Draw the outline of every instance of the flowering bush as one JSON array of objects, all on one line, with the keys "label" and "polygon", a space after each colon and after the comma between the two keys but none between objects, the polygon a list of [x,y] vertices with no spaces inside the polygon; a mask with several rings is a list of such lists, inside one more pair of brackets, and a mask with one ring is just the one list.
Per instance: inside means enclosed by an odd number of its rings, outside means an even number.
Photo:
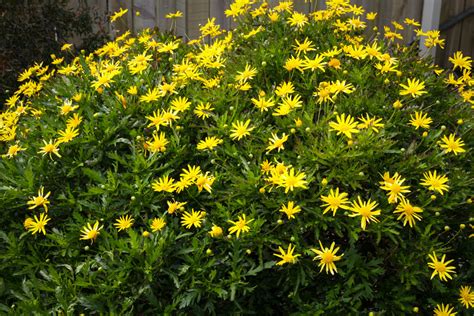
[{"label": "flowering bush", "polygon": [[128,32],[89,55],[79,55],[70,65],[54,59],[50,68],[35,66],[23,74],[26,83],[7,101],[8,110],[0,116],[4,154],[0,164],[2,218],[1,223],[0,308],[8,313],[221,314],[238,313],[279,314],[300,313],[341,315],[365,313],[405,314],[415,312],[447,315],[467,313],[474,303],[472,257],[472,163],[469,152],[473,145],[472,128],[473,80],[470,73],[471,60],[460,53],[450,59],[457,73],[436,68],[428,59],[418,57],[417,45],[407,47],[399,44],[401,28],[409,28],[430,47],[444,45],[437,32],[420,32],[418,22],[408,19],[384,30],[384,38],[363,37],[364,28],[372,29],[373,14],[342,0],[328,1],[328,9],[306,15],[293,11],[291,1],[271,8],[264,3],[238,0],[225,13],[239,22],[236,30],[225,32],[211,20],[201,28],[202,37],[185,44],[171,34],[157,34],[147,29],[134,38]]}]

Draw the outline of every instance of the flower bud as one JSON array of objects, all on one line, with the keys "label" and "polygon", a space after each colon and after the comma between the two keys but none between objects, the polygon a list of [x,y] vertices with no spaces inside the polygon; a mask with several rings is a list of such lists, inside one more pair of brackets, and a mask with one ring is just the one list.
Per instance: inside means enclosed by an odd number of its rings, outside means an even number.
[{"label": "flower bud", "polygon": [[146,238],[150,236],[150,233],[147,231],[143,231],[142,236]]},{"label": "flower bud", "polygon": [[279,225],[283,224],[283,220],[279,219],[277,222],[278,226]]}]

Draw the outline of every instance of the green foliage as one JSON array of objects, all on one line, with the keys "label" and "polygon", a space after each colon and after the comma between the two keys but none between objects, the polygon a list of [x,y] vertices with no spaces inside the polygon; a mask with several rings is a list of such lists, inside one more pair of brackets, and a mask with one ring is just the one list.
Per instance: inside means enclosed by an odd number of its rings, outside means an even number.
[{"label": "green foliage", "polygon": [[[314,18],[301,28],[289,25],[293,12],[282,11],[274,23],[265,15],[253,17],[246,13],[238,17],[240,23],[232,35],[203,34],[202,42],[167,47],[177,40],[174,36],[146,30],[133,39],[125,36],[87,56],[81,55],[70,63],[77,69],[54,77],[29,99],[29,110],[20,115],[15,139],[2,146],[7,154],[15,144],[25,149],[0,160],[0,302],[2,312],[16,314],[221,314],[279,314],[344,315],[373,313],[387,315],[411,314],[415,306],[424,314],[430,314],[437,304],[451,304],[459,314],[470,312],[458,302],[459,286],[472,284],[473,273],[472,212],[472,108],[446,80],[448,72],[436,75],[430,61],[419,57],[416,46],[404,47],[390,41],[376,41],[381,53],[396,58],[395,71],[382,73],[376,68],[379,58],[354,58],[346,49],[362,34],[361,29],[341,31],[335,21],[348,20],[351,15],[338,16],[330,9],[326,18]],[[424,211],[412,228],[393,213],[398,203],[389,203],[381,184],[385,172],[399,173],[411,190],[404,196]],[[352,200],[377,201],[381,214],[363,230],[358,216],[349,208],[323,214],[325,207],[321,198],[337,187]],[[284,67],[294,52],[295,39],[302,43],[308,37],[316,50],[305,53],[308,59],[334,50],[341,69],[324,64],[323,70],[289,70]],[[200,166],[202,173],[215,178],[210,191],[198,189],[197,180],[180,192],[156,192],[151,184],[166,175],[178,181],[187,165]],[[307,188],[297,187],[286,192],[283,182],[272,183],[261,169],[266,159],[276,171],[278,162],[304,173]],[[368,115],[382,119],[379,131],[358,126],[351,139],[329,127],[342,113],[357,118]],[[43,213],[44,206],[28,209],[41,186],[51,194],[45,235],[25,230],[23,220]],[[303,105],[282,116],[273,115],[282,100],[274,91],[282,82],[292,82]],[[428,254],[435,252],[455,261],[456,272],[447,283],[431,277]],[[78,126],[80,134],[69,142],[57,144],[60,156],[39,153],[48,141],[57,139],[75,113],[83,119]],[[319,241],[327,248],[333,241],[339,249],[336,275],[321,271],[312,249],[320,249]],[[179,96],[190,99],[190,109],[177,113],[179,118],[156,129],[150,118],[157,111],[170,111],[171,102]],[[449,189],[440,194],[420,184],[425,172],[434,170],[448,177]],[[354,86],[349,93],[333,94],[334,101],[318,102],[317,89],[338,81]],[[427,93],[418,97],[399,95],[408,78],[423,80]],[[442,137],[453,133],[464,141],[464,153],[455,154],[441,149]],[[184,211],[206,211],[201,227],[184,228],[182,224]],[[235,122],[249,120],[254,130],[240,140],[230,138]],[[416,110],[427,114],[433,121],[428,129],[416,128],[409,123]],[[278,265],[279,246],[286,251],[289,244],[295,245],[296,262]],[[151,57],[143,71],[132,75],[130,62],[140,53]],[[282,150],[267,150],[272,133],[290,135]],[[82,240],[85,225],[97,222],[103,226],[95,240]],[[251,101],[264,93],[278,104],[262,112]],[[228,231],[243,213],[247,216],[249,229],[238,236]],[[164,151],[151,152],[150,144],[162,131],[169,142]],[[224,141],[211,150],[198,150],[196,145],[211,135]],[[148,103],[144,98],[153,87],[163,90],[166,84],[175,84],[171,92],[162,91],[157,100]],[[279,210],[291,200],[302,208],[292,220]],[[114,224],[122,215],[130,215],[134,220],[132,227],[119,231]],[[207,118],[198,118],[195,111],[200,104],[209,102],[214,108]],[[239,81],[236,77],[248,66],[257,70],[254,77]],[[151,221],[163,217],[167,226],[152,233]],[[214,224],[223,228],[223,236],[213,237],[209,234]],[[186,202],[182,209],[170,211],[168,205],[171,201]],[[64,105],[79,106],[66,114]],[[402,100],[402,108],[393,108],[395,100]],[[252,36],[246,36],[261,25],[262,29]],[[212,35],[211,44],[204,44],[207,35]],[[109,78],[105,83],[94,85],[101,78]],[[464,82],[462,92],[473,88]],[[361,38],[363,45],[375,43]],[[129,91],[135,85],[139,95]],[[19,101],[10,111],[19,110]],[[217,85],[208,85],[216,77]]]}]

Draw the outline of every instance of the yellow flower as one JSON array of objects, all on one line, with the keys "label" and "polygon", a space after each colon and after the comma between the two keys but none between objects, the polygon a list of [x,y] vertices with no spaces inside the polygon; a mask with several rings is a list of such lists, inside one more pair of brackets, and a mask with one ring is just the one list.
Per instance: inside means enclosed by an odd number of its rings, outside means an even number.
[{"label": "yellow flower", "polygon": [[448,304],[445,306],[444,304],[440,304],[442,305],[437,304],[436,309],[433,310],[434,314],[434,316],[454,316],[458,313],[454,312],[453,311],[454,307],[452,307]]},{"label": "yellow flower", "polygon": [[280,139],[276,133],[272,133],[272,137],[270,138],[269,139],[269,144],[266,149],[267,149],[267,153],[275,149],[278,149],[278,152],[283,149],[284,149],[284,144],[288,139],[288,134],[287,136],[284,132],[281,138]]},{"label": "yellow flower", "polygon": [[282,260],[276,263],[278,265],[283,265],[289,263],[289,264],[293,264],[297,262],[297,257],[302,256],[299,254],[293,254],[295,247],[290,243],[286,252],[282,247],[279,247],[279,252],[281,253],[274,253],[273,255],[282,259]]},{"label": "yellow flower", "polygon": [[35,209],[36,207],[43,206],[43,209],[44,207],[46,213],[48,212],[48,208],[47,204],[50,204],[50,201],[48,201],[48,197],[50,196],[51,192],[48,192],[45,196],[44,193],[44,188],[45,187],[41,186],[38,191],[38,196],[34,197],[31,198],[27,203],[27,205],[32,205],[27,209]]},{"label": "yellow flower", "polygon": [[427,93],[427,91],[423,90],[425,86],[424,82],[417,79],[410,79],[409,77],[407,84],[400,84],[400,86],[405,90],[401,90],[399,94],[403,96],[403,95],[407,95],[409,94],[414,98],[415,98],[422,95]]},{"label": "yellow flower", "polygon": [[350,214],[349,217],[361,216],[361,227],[364,231],[366,229],[366,225],[371,221],[376,222],[380,221],[374,216],[380,215],[381,211],[379,210],[371,211],[378,206],[377,202],[369,200],[365,203],[358,195],[358,202],[353,200],[350,210],[355,214]]},{"label": "yellow flower", "polygon": [[131,86],[127,89],[127,93],[129,93],[131,95],[137,95],[138,93],[138,88],[135,86]]},{"label": "yellow flower", "polygon": [[78,127],[81,123],[82,122],[82,118],[76,113],[75,114],[74,112],[73,117],[69,118],[66,123],[67,123],[66,127],[74,128]]},{"label": "yellow flower", "polygon": [[306,176],[304,172],[297,172],[295,175],[295,170],[296,169],[292,168],[287,172],[286,172],[280,175],[279,186],[285,188],[285,193],[288,193],[288,191],[293,191],[295,187],[296,188],[301,188],[305,189],[307,188],[306,183],[307,185],[307,181],[305,179]]},{"label": "yellow flower", "polygon": [[459,297],[460,296],[458,300],[468,309],[472,307],[474,307],[474,292],[471,291],[471,286],[461,286],[459,293]]},{"label": "yellow flower", "polygon": [[335,248],[335,242],[333,242],[329,248],[323,246],[320,240],[319,243],[321,248],[319,249],[312,248],[311,250],[318,255],[312,259],[315,260],[320,260],[319,266],[321,267],[320,272],[325,268],[326,273],[330,272],[333,276],[337,270],[336,266],[334,262],[338,261],[342,258],[343,254],[339,255],[340,256],[336,255],[340,248],[340,247]]},{"label": "yellow flower", "polygon": [[371,129],[375,132],[377,133],[379,132],[379,128],[383,128],[385,124],[379,123],[383,120],[380,118],[376,118],[375,116],[371,118],[367,113],[365,118],[364,116],[359,117],[359,121],[361,122],[358,126],[359,129]]},{"label": "yellow flower", "polygon": [[377,15],[377,12],[368,12],[366,15],[367,20],[372,21],[373,19],[374,21]]},{"label": "yellow flower", "polygon": [[67,44],[63,44],[61,48],[61,51],[70,51],[73,45],[74,44],[65,43]]},{"label": "yellow flower", "polygon": [[339,69],[341,68],[341,64],[340,60],[336,58],[332,58],[332,60],[331,58],[327,64],[329,66],[335,69]]},{"label": "yellow flower", "polygon": [[448,178],[446,176],[442,175],[438,176],[436,169],[433,173],[430,171],[423,173],[424,179],[421,179],[421,185],[428,187],[428,190],[432,191],[436,191],[443,195],[443,191],[448,191],[449,187],[449,186],[444,183],[448,182]]},{"label": "yellow flower", "polygon": [[128,11],[128,9],[126,9],[120,8],[120,10],[116,12],[110,17],[110,21],[113,22],[114,22],[119,18],[126,14]]},{"label": "yellow flower", "polygon": [[66,115],[70,113],[70,112],[75,110],[80,107],[76,105],[74,106],[73,107],[71,101],[67,100],[66,100],[62,106],[60,108],[60,114],[62,115]]},{"label": "yellow flower", "polygon": [[415,219],[420,221],[422,217],[418,214],[416,213],[421,213],[424,211],[419,207],[417,207],[410,204],[410,202],[403,197],[401,197],[401,200],[393,213],[397,213],[401,214],[397,217],[397,220],[401,220],[403,217],[403,226],[406,226],[407,222],[409,223],[410,227],[416,226],[415,225]]},{"label": "yellow flower", "polygon": [[413,19],[407,18],[405,18],[404,23],[408,25],[411,25],[417,27],[421,26],[421,24]]},{"label": "yellow flower", "polygon": [[275,90],[275,94],[278,96],[283,97],[289,94],[291,94],[295,92],[294,85],[291,83],[293,82],[282,82]]},{"label": "yellow flower", "polygon": [[212,137],[206,137],[205,140],[201,140],[197,145],[197,149],[200,150],[204,150],[208,149],[211,150],[216,147],[224,141],[214,136],[210,136]]},{"label": "yellow flower", "polygon": [[117,219],[115,224],[113,225],[119,230],[117,231],[125,230],[129,228],[133,225],[134,220],[133,219],[130,215],[125,215],[127,216],[122,216]]},{"label": "yellow flower", "polygon": [[177,97],[171,101],[171,109],[176,111],[179,112],[183,112],[187,110],[191,106],[191,102],[189,102],[189,99],[185,97]]},{"label": "yellow flower", "polygon": [[459,153],[466,152],[464,151],[466,150],[461,147],[465,145],[461,138],[455,139],[455,134],[451,134],[447,137],[445,134],[442,139],[444,143],[439,146],[444,149],[446,153],[452,152],[456,155]]},{"label": "yellow flower", "polygon": [[298,57],[291,56],[291,57],[286,60],[284,67],[286,70],[291,71],[294,69],[296,69],[302,71],[302,66],[304,65],[304,61]]},{"label": "yellow flower", "polygon": [[187,168],[188,168],[187,170],[183,168],[181,173],[180,176],[183,179],[188,179],[192,181],[193,182],[197,179],[201,172],[201,170],[200,166],[192,166],[188,165]]},{"label": "yellow flower", "polygon": [[257,74],[257,70],[256,68],[252,68],[249,64],[246,64],[245,69],[242,71],[237,73],[237,75],[235,78],[238,82],[242,83],[252,79]]},{"label": "yellow flower", "polygon": [[147,93],[144,95],[140,97],[139,101],[142,102],[150,103],[156,101],[161,97],[163,96],[159,89],[160,88],[154,87],[152,90],[148,89]]},{"label": "yellow flower", "polygon": [[336,119],[337,123],[333,121],[329,122],[332,131],[337,131],[337,135],[343,134],[350,139],[352,138],[352,134],[354,133],[358,133],[359,131],[357,128],[358,124],[355,122],[354,118],[349,115],[346,116],[344,112],[342,115],[337,115]]},{"label": "yellow flower", "polygon": [[93,243],[96,239],[100,233],[100,230],[104,227],[102,226],[99,227],[99,221],[96,221],[94,225],[92,227],[90,223],[88,223],[83,227],[81,231],[82,235],[80,239],[81,240],[91,240],[91,243]]},{"label": "yellow flower", "polygon": [[168,214],[172,214],[176,211],[184,207],[187,203],[188,202],[180,202],[172,201],[174,202],[167,201],[168,208],[167,210]]},{"label": "yellow flower", "polygon": [[215,177],[208,175],[208,172],[204,173],[206,174],[199,174],[199,175],[196,179],[195,183],[198,188],[198,191],[201,192],[203,188],[204,189],[208,192],[211,193],[212,189],[211,187],[215,180]]},{"label": "yellow flower", "polygon": [[328,63],[324,61],[325,56],[316,55],[313,59],[311,59],[305,56],[305,60],[303,63],[303,69],[305,70],[309,70],[314,71],[319,70],[323,72],[325,72],[325,68],[323,67]]},{"label": "yellow flower", "polygon": [[165,17],[165,18],[170,19],[175,19],[183,16],[183,13],[181,11],[177,11],[174,13],[168,13]]},{"label": "yellow flower", "polygon": [[181,221],[181,225],[186,228],[189,229],[193,226],[197,228],[201,227],[201,223],[203,219],[203,218],[206,214],[206,212],[202,211],[197,211],[197,212],[192,209],[191,213],[190,213],[186,211],[182,216]]},{"label": "yellow flower", "polygon": [[265,99],[265,96],[259,96],[258,100],[254,98],[252,98],[252,102],[259,110],[260,108],[260,112],[267,111],[268,111],[268,108],[275,106],[275,102],[272,98],[268,99]]},{"label": "yellow flower", "polygon": [[454,70],[459,67],[461,70],[464,69],[471,70],[471,66],[472,60],[469,56],[463,56],[462,52],[461,51],[457,51],[453,56],[454,57],[449,57],[449,61],[454,65],[453,70]]},{"label": "yellow flower", "polygon": [[79,130],[73,127],[67,126],[65,130],[63,131],[59,131],[59,133],[60,137],[57,140],[57,144],[66,143],[71,141],[76,137],[79,135]]},{"label": "yellow flower", "polygon": [[50,154],[54,154],[58,157],[62,157],[61,156],[59,153],[58,142],[53,143],[51,139],[48,143],[44,140],[43,141],[45,145],[39,149],[42,149],[37,153],[42,153],[44,157],[44,155],[49,154],[50,158],[52,158]]},{"label": "yellow flower", "polygon": [[200,119],[207,118],[212,114],[212,112],[214,109],[210,103],[205,103],[205,104],[201,102],[196,108],[194,111],[194,112]]},{"label": "yellow flower", "polygon": [[295,206],[293,201],[289,201],[287,206],[283,204],[280,210],[280,212],[282,212],[286,214],[289,220],[296,217],[294,215],[300,212],[301,212],[301,210],[300,206],[297,205]]},{"label": "yellow flower", "polygon": [[410,124],[416,128],[414,129],[422,128],[429,129],[430,126],[428,126],[432,123],[432,119],[426,115],[428,114],[426,113],[416,111],[414,118],[412,114],[409,116],[411,117]]},{"label": "yellow flower", "polygon": [[23,151],[27,148],[22,148],[20,145],[16,144],[14,145],[9,146],[7,153],[3,156],[9,157],[7,158],[12,158],[18,154],[18,152]]},{"label": "yellow flower", "polygon": [[393,104],[393,108],[398,109],[400,109],[403,105],[401,101],[400,100],[396,100]]},{"label": "yellow flower", "polygon": [[296,26],[297,28],[301,28],[305,25],[308,24],[308,19],[306,15],[295,11],[288,20],[288,23],[292,26]]},{"label": "yellow flower", "polygon": [[250,231],[250,226],[249,228],[248,224],[251,223],[254,219],[247,220],[245,214],[243,214],[238,216],[238,221],[233,221],[229,220],[228,222],[235,225],[229,228],[229,233],[232,234],[236,233],[238,239],[241,233],[246,233]]},{"label": "yellow flower", "polygon": [[388,201],[389,203],[393,203],[397,202],[399,198],[403,198],[404,197],[404,193],[410,193],[409,186],[405,186],[401,185],[407,180],[400,177],[402,176],[397,173],[395,173],[394,177],[389,179],[391,180],[389,181],[385,181],[381,187],[382,191],[383,190],[389,191],[387,193],[388,197]]},{"label": "yellow flower", "polygon": [[166,175],[157,180],[156,180],[152,183],[152,187],[154,191],[159,192],[174,192],[175,188],[174,183],[175,180],[167,175]]},{"label": "yellow flower", "polygon": [[146,143],[147,147],[145,148],[152,153],[160,152],[164,152],[166,149],[166,145],[170,144],[169,143],[169,142],[166,138],[164,133],[162,131],[159,136],[156,132],[153,135],[153,141],[147,141]]},{"label": "yellow flower", "polygon": [[429,258],[432,260],[428,264],[429,267],[434,270],[431,276],[431,280],[436,275],[438,275],[441,281],[447,281],[447,279],[452,279],[450,273],[455,273],[455,267],[453,266],[449,266],[450,263],[454,261],[455,260],[450,260],[446,262],[445,261],[446,256],[444,253],[440,261],[439,262],[435,252],[433,250],[433,252],[432,256],[430,253]]},{"label": "yellow flower", "polygon": [[335,216],[336,212],[339,208],[344,209],[349,209],[349,206],[346,205],[349,203],[348,197],[347,199],[348,194],[343,192],[339,193],[339,188],[336,188],[336,190],[330,189],[329,195],[327,196],[321,196],[321,200],[326,203],[325,204],[321,205],[327,207],[323,210],[323,214],[325,214],[329,211],[331,210],[333,212],[333,216]]},{"label": "yellow flower", "polygon": [[131,74],[140,74],[145,70],[148,68],[148,64],[152,59],[152,55],[146,55],[146,52],[137,55],[131,59],[128,63],[128,67],[130,71]]},{"label": "yellow flower", "polygon": [[210,232],[209,233],[210,236],[214,238],[220,237],[223,233],[223,229],[220,227],[216,225],[213,225]]},{"label": "yellow flower", "polygon": [[152,221],[151,225],[150,225],[152,232],[156,232],[161,231],[166,225],[166,221],[163,219],[165,218],[154,218]]},{"label": "yellow flower", "polygon": [[251,122],[249,118],[245,123],[242,121],[237,121],[233,123],[232,124],[233,129],[230,131],[233,133],[229,136],[233,139],[235,139],[239,140],[243,137],[244,137],[251,134],[249,133],[256,127],[249,127],[250,122]]},{"label": "yellow flower", "polygon": [[50,217],[49,219],[46,213],[41,213],[39,218],[35,215],[33,220],[28,223],[28,230],[33,234],[37,234],[35,233],[42,232],[45,236],[46,234],[45,227],[48,222],[50,221]]},{"label": "yellow flower", "polygon": [[312,41],[311,41],[306,37],[302,43],[299,42],[298,39],[295,40],[296,44],[297,45],[293,45],[293,47],[298,55],[302,52],[306,53],[310,51],[314,51],[315,49],[312,44]]},{"label": "yellow flower", "polygon": [[30,217],[29,217],[25,219],[23,225],[26,230],[28,230],[31,226],[32,228],[32,224],[34,221],[34,219]]}]

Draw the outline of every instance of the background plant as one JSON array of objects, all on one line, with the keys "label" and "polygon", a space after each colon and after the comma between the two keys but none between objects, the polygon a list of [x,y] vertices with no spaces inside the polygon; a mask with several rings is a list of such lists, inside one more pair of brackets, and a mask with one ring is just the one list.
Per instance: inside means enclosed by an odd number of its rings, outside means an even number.
[{"label": "background plant", "polygon": [[[73,48],[74,52],[84,49],[90,51],[102,45],[108,37],[103,21],[105,17],[96,15],[87,7],[86,2],[80,2],[80,7],[74,10],[68,7],[68,1],[62,0],[41,0],[27,1],[5,0],[0,5],[0,28],[2,32],[0,43],[0,101],[2,105],[7,97],[19,87],[17,79],[19,73],[35,63],[43,61],[47,63],[51,61],[50,54],[60,54],[60,49],[62,45],[69,42],[74,37],[82,39],[78,47]],[[93,30],[94,25],[98,26],[98,30]]]}]

